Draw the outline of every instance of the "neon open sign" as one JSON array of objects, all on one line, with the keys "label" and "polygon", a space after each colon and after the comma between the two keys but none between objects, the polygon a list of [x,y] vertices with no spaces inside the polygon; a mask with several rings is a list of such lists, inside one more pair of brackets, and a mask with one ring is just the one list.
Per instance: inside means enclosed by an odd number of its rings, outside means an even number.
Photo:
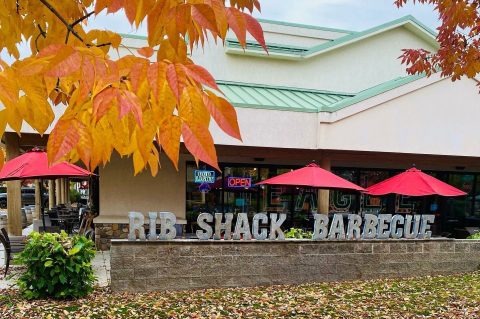
[{"label": "neon open sign", "polygon": [[227,186],[230,188],[247,188],[251,187],[251,178],[249,177],[228,177],[227,180]]}]

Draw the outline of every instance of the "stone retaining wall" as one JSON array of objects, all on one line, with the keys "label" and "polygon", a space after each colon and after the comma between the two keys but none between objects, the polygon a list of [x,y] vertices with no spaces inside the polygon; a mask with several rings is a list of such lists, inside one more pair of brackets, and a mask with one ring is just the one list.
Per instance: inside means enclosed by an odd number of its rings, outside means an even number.
[{"label": "stone retaining wall", "polygon": [[124,239],[128,238],[129,226],[128,224],[106,223],[96,223],[95,226],[95,242],[97,250],[106,251],[110,249],[111,241],[112,238],[119,239]]},{"label": "stone retaining wall", "polygon": [[480,264],[480,240],[433,240],[420,240],[322,241],[317,242],[302,240],[270,241],[210,241],[188,240],[132,242],[124,240],[112,240],[111,253],[111,278],[112,290],[139,292],[153,290],[171,290],[225,287],[238,287],[262,285],[295,284],[313,282],[336,281],[458,273],[477,270]]}]

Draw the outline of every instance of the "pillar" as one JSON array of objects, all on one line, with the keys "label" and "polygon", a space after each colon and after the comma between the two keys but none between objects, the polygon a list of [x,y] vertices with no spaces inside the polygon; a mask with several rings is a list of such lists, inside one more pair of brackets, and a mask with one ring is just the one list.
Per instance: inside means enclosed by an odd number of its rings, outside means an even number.
[{"label": "pillar", "polygon": [[66,203],[65,198],[65,181],[62,177],[60,180],[60,204],[64,204]]},{"label": "pillar", "polygon": [[55,204],[58,205],[60,204],[61,198],[61,186],[60,179],[56,179],[55,182]]},{"label": "pillar", "polygon": [[42,196],[41,192],[40,181],[41,180],[37,179],[35,181],[35,208],[34,212],[33,219],[39,219],[41,215]]},{"label": "pillar", "polygon": [[[21,204],[21,181],[7,181],[7,208],[8,220],[7,229],[9,234],[13,236],[22,236],[22,227]],[[15,133],[5,133],[4,138],[6,149],[6,157],[7,161],[12,159],[20,155],[19,136]]]},{"label": "pillar", "polygon": [[[318,190],[318,213],[324,214],[328,214],[329,210],[329,190],[325,190],[322,189]],[[328,157],[324,157],[320,162],[320,167],[326,170],[330,171],[331,169],[331,162],[329,158]]]},{"label": "pillar", "polygon": [[56,200],[55,191],[55,183],[53,180],[49,180],[48,183],[49,204],[49,209],[52,209],[55,205],[55,198]]},{"label": "pillar", "polygon": [[67,206],[70,206],[71,202],[70,201],[70,183],[68,178],[65,178],[65,204],[66,202]]}]

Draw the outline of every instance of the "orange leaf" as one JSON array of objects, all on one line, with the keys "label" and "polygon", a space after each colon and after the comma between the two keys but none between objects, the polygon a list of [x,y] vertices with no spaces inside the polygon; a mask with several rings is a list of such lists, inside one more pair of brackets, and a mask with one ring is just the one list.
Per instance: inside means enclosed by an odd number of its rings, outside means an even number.
[{"label": "orange leaf", "polygon": [[182,69],[178,68],[177,68],[175,64],[169,64],[167,68],[167,80],[169,85],[177,100],[180,100],[180,96],[185,86],[185,73],[180,71]]},{"label": "orange leaf", "polygon": [[49,69],[46,73],[47,76],[56,77],[62,77],[67,76],[79,69],[82,63],[82,58],[81,54],[77,51],[71,48],[72,47],[65,46],[54,59],[49,65]]},{"label": "orange leaf", "polygon": [[182,134],[185,146],[192,155],[197,159],[215,168],[220,171],[217,158],[216,151],[214,145],[213,139],[207,127],[203,127],[196,125],[189,126],[183,122],[182,129]]},{"label": "orange leaf", "polygon": [[153,48],[149,47],[143,47],[137,50],[137,52],[141,55],[147,58],[150,58],[153,54],[154,52]]},{"label": "orange leaf", "polygon": [[132,91],[122,90],[117,93],[118,104],[119,108],[119,118],[121,118],[131,111],[136,121],[140,127],[143,127],[142,114],[141,103],[139,99]]},{"label": "orange leaf", "polygon": [[241,137],[240,130],[238,125],[237,116],[236,112],[234,108],[228,101],[221,97],[219,97],[212,93],[204,94],[203,97],[204,104],[221,129],[226,133],[231,136],[241,141]]},{"label": "orange leaf", "polygon": [[113,102],[116,97],[118,93],[118,88],[109,87],[99,93],[94,97],[93,102],[93,114],[97,122],[105,115],[112,106]]},{"label": "orange leaf", "polygon": [[59,161],[63,157],[71,151],[77,144],[80,138],[79,129],[84,128],[84,124],[73,118],[71,119],[60,119],[55,126],[50,135],[48,140],[47,147],[48,158],[50,163],[54,163]]},{"label": "orange leaf", "polygon": [[212,75],[204,68],[198,65],[192,64],[184,66],[185,73],[190,77],[196,81],[200,83],[215,89],[218,91],[220,91],[219,87],[218,87],[216,82]]},{"label": "orange leaf", "polygon": [[218,34],[217,26],[215,20],[215,16],[214,12],[210,6],[205,4],[192,4],[191,9],[191,16],[194,21],[201,27],[210,30],[214,34]]},{"label": "orange leaf", "polygon": [[244,13],[239,10],[235,8],[227,8],[227,18],[229,26],[236,35],[242,47],[246,47],[246,33],[247,29],[245,17]]},{"label": "orange leaf", "polygon": [[163,121],[159,127],[159,132],[158,139],[161,146],[165,153],[169,158],[178,171],[178,165],[180,144],[181,126],[182,125],[181,120],[178,116],[171,115],[171,117]]}]

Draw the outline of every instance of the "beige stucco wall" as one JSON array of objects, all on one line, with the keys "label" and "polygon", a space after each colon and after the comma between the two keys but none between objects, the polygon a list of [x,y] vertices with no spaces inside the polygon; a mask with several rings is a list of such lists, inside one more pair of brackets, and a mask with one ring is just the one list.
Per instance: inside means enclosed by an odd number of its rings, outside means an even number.
[{"label": "beige stucco wall", "polygon": [[134,177],[133,172],[133,165],[131,159],[125,158],[122,159],[118,156],[112,156],[111,162],[105,167],[100,169],[100,214],[102,217],[109,216],[120,216],[126,219],[129,211],[137,211],[146,214],[151,211],[156,212],[164,211],[175,213],[178,219],[185,219],[185,196],[186,191],[185,187],[185,161],[183,158],[179,164],[179,169],[178,173],[167,158],[163,157],[161,162],[162,167],[156,177],[152,177],[148,170]]},{"label": "beige stucco wall", "polygon": [[259,57],[225,54],[224,49],[221,44],[215,45],[212,40],[205,48],[194,51],[192,57],[194,61],[208,69],[217,80],[223,80],[290,87],[294,87],[355,93],[387,81],[406,75],[405,68],[398,58],[404,48],[424,48],[428,50],[435,49],[405,27],[400,27],[376,35],[358,42],[324,54],[300,61],[273,59],[265,57]]},{"label": "beige stucco wall", "polygon": [[319,148],[327,149],[373,151],[406,153],[469,156],[480,157],[480,140],[478,136],[478,125],[480,117],[480,97],[475,81],[466,79],[452,83],[449,79],[443,79],[430,85],[392,99],[361,112],[329,124],[321,123],[319,131]]}]

